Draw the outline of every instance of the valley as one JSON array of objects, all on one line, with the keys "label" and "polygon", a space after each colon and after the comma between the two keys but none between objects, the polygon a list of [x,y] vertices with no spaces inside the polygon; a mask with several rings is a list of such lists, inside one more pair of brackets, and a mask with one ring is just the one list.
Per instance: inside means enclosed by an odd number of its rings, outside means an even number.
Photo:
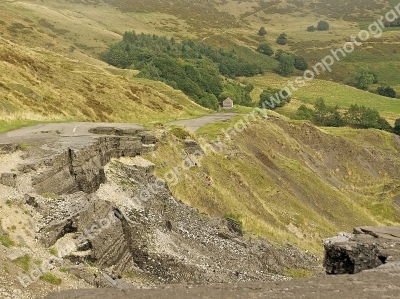
[{"label": "valley", "polygon": [[[321,240],[361,227],[398,227],[400,223],[400,77],[399,26],[384,27],[381,37],[370,39],[332,67],[332,72],[323,72],[293,92],[289,101],[273,109],[263,109],[260,99],[265,91],[277,92],[304,74],[305,69],[293,68],[287,74],[282,71],[282,55],[289,61],[302,57],[310,69],[334,49],[341,48],[348,40],[399,4],[393,0],[319,0],[199,0],[150,1],[133,0],[7,0],[0,4],[0,297],[10,299],[41,298],[74,298],[73,289],[112,288],[131,294],[131,289],[152,288],[142,296],[169,296],[168,288],[177,286],[177,299],[193,285],[192,296],[230,296],[232,289],[247,297],[249,290],[276,287],[276,291],[300,289],[301,279],[308,279],[311,289],[301,288],[303,294],[312,294],[314,286],[328,281],[323,266],[327,248]],[[329,279],[327,291],[343,284],[350,293],[352,279],[371,284],[376,271],[386,277],[389,270],[378,268],[355,275],[346,282],[341,277]],[[322,109],[327,116],[335,110],[344,122],[340,126],[325,126],[315,120]],[[350,122],[349,109],[356,105],[373,113],[353,116],[356,122]],[[388,123],[389,129],[361,125],[376,122],[376,114]],[[233,98],[233,109],[220,109],[221,101],[228,97]],[[397,94],[392,98],[378,93],[380,87],[389,87]],[[329,23],[329,30],[310,30],[322,20]],[[272,55],[260,52],[259,47],[263,42],[270,46]],[[389,259],[388,267],[397,273],[398,261]],[[309,118],[299,118],[299,108],[310,113]],[[287,39],[286,44],[279,44],[277,38],[284,33]],[[47,273],[42,266],[47,260],[52,265]],[[40,279],[31,273],[41,266]],[[398,283],[389,279],[391,287],[398,287]],[[108,219],[110,226],[99,225]],[[325,106],[318,110],[322,98]],[[263,26],[266,34],[258,34]]]}]

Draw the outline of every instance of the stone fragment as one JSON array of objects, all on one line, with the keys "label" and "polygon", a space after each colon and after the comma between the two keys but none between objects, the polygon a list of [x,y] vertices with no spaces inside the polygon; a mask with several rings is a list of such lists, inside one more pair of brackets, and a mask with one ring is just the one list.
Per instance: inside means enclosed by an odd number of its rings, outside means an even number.
[{"label": "stone fragment", "polygon": [[7,186],[12,187],[16,187],[17,178],[17,174],[13,173],[2,173],[0,176],[0,183]]}]

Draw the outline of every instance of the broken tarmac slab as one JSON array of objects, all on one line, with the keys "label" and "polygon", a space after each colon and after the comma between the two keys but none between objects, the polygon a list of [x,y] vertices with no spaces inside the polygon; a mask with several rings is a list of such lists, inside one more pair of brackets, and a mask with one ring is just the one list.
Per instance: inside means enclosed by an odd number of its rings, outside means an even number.
[{"label": "broken tarmac slab", "polygon": [[[118,158],[122,156],[131,157],[153,151],[157,148],[158,139],[140,125],[121,123],[80,123],[63,123],[43,124],[31,127],[26,127],[0,135],[0,144],[24,144],[25,150],[20,154],[21,162],[13,167],[19,171],[15,173],[6,173],[0,174],[0,183],[14,188],[18,183],[18,176],[27,173],[31,174],[32,189],[39,194],[45,193],[59,194],[80,191],[90,192],[96,189],[104,180],[104,166],[113,158]],[[9,150],[15,150],[14,146],[4,146]]]},{"label": "broken tarmac slab", "polygon": [[12,131],[0,135],[0,151],[2,148],[2,144],[6,149],[12,147],[26,140],[53,140],[65,137],[94,136],[97,135],[135,135],[140,132],[145,131],[144,127],[136,124],[122,123],[101,123],[79,122],[71,122],[69,123],[52,123],[36,125],[36,126],[25,127]]},{"label": "broken tarmac slab", "polygon": [[324,240],[325,254],[324,264],[327,274],[354,274],[369,269],[373,269],[389,262],[400,262],[400,227],[393,227],[383,226],[381,227],[358,227],[354,229],[353,234],[339,233],[338,236]]},{"label": "broken tarmac slab", "polygon": [[13,143],[1,143],[0,146],[0,154],[5,154],[14,152],[18,150],[19,148],[19,144]]}]

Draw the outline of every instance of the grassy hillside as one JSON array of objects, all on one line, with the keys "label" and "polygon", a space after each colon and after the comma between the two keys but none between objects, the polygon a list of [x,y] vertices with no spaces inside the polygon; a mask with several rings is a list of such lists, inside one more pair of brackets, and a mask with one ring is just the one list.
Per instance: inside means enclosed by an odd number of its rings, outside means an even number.
[{"label": "grassy hillside", "polygon": [[198,116],[209,112],[196,104],[179,91],[173,89],[161,83],[133,77],[132,71],[113,70],[99,62],[96,66],[82,61],[69,59],[56,53],[41,49],[34,50],[11,43],[0,38],[0,108],[1,130],[20,125],[25,123],[29,125],[31,120],[40,121],[97,121],[130,122],[148,124]]},{"label": "grassy hillside", "polygon": [[[245,230],[266,237],[277,243],[289,242],[316,252],[322,252],[321,239],[333,235],[338,231],[348,231],[358,225],[391,225],[400,223],[392,206],[392,200],[399,193],[400,187],[398,180],[400,173],[400,143],[394,141],[394,135],[374,130],[318,129],[306,123],[298,122],[289,122],[277,119],[263,120],[259,119],[237,136],[231,134],[232,140],[227,140],[221,133],[221,129],[231,127],[235,122],[209,125],[193,137],[202,143],[211,138],[210,134],[203,132],[219,132],[224,145],[224,152],[210,153],[198,161],[198,165],[187,170],[181,170],[182,161],[189,159],[196,162],[196,157],[184,154],[182,141],[175,137],[177,129],[172,129],[170,134],[162,140],[160,149],[147,157],[157,164],[157,173],[162,178],[175,167],[179,167],[178,184],[170,188],[177,197],[205,212],[220,216],[229,213],[237,214],[243,222]],[[214,184],[209,187],[210,177]]]},{"label": "grassy hillside", "polygon": [[[31,46],[38,46],[64,53],[72,57],[80,56],[80,52],[97,58],[110,44],[120,40],[123,33],[132,30],[159,35],[174,36],[179,39],[189,38],[232,49],[234,45],[254,49],[262,42],[266,41],[276,50],[281,49],[288,50],[306,58],[311,66],[330,53],[330,49],[341,48],[351,35],[355,35],[395,5],[396,1],[363,0],[319,1],[305,0],[235,1],[203,0],[194,2],[186,0],[164,1],[120,0],[48,0],[44,2],[40,0],[25,0],[0,2],[0,31],[4,38]],[[325,78],[348,84],[353,84],[357,70],[361,67],[369,67],[377,73],[380,83],[390,84],[400,93],[399,58],[397,47],[400,37],[399,28],[387,28],[381,38],[370,40],[343,61],[335,64],[333,73],[325,74]],[[308,26],[317,24],[319,20],[327,20],[331,26],[329,31],[306,32]],[[288,35],[288,44],[284,46],[276,45],[276,39],[283,31]],[[269,33],[264,37],[257,36],[257,31],[263,25]],[[266,64],[272,68],[277,65],[266,56]]]},{"label": "grassy hillside", "polygon": [[[394,99],[385,97],[357,89],[353,87],[330,81],[315,79],[303,87],[298,89],[293,95],[294,100],[289,104],[282,108],[278,108],[277,111],[288,116],[293,116],[297,109],[301,104],[312,105],[318,98],[323,98],[326,104],[330,106],[339,105],[341,109],[347,109],[353,104],[361,105],[372,108],[377,109],[383,117],[393,124],[396,119],[400,117],[400,99]],[[252,94],[253,100],[258,103],[260,93],[267,87],[272,87],[281,89],[287,86],[288,79],[294,81],[295,77],[289,78],[285,78],[275,74],[265,74],[267,75],[254,77],[250,79],[246,78],[244,80],[252,84],[256,87]]]}]

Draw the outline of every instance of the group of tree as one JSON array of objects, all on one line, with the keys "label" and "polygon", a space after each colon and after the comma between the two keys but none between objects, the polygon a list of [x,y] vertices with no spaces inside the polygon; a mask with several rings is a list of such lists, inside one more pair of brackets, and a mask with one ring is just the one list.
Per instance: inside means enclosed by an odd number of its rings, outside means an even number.
[{"label": "group of tree", "polygon": [[277,68],[278,73],[282,75],[283,76],[289,76],[293,74],[295,70],[295,64],[294,66],[295,61],[293,55],[286,53],[282,53],[279,57],[279,61],[278,70]]},{"label": "group of tree", "polygon": [[230,98],[235,100],[235,103],[239,103],[240,105],[247,106],[254,106],[254,104],[250,95],[250,92],[254,89],[253,85],[249,84],[245,85],[237,82],[232,81],[224,83],[224,91],[220,94],[218,98],[219,102],[221,102],[227,98],[229,97]]},{"label": "group of tree", "polygon": [[316,31],[316,30],[320,31],[324,31],[329,30],[330,26],[328,22],[324,21],[319,21],[317,25],[317,27],[313,26],[314,25],[307,27],[307,31],[312,32]]},{"label": "group of tree", "polygon": [[[253,76],[262,72],[258,65],[247,60],[247,58],[239,55],[233,50],[231,51],[212,47],[203,43],[195,42],[190,40],[178,42],[173,38],[169,39],[155,35],[143,34],[137,34],[133,31],[125,33],[121,42],[111,45],[107,52],[103,55],[103,59],[108,63],[117,67],[136,69],[141,72],[137,76],[164,82],[173,87],[181,90],[202,106],[212,109],[218,109],[220,96],[225,91],[232,89],[228,83],[224,82],[221,75],[230,78],[241,76]],[[233,98],[236,104],[250,105],[248,91],[249,87],[238,85],[234,89],[242,89],[241,97]]]},{"label": "group of tree", "polygon": [[385,23],[384,21],[384,26],[387,27],[400,27],[400,18],[396,18],[394,21],[390,22],[386,21]]},{"label": "group of tree", "polygon": [[[279,35],[276,42],[281,45],[286,45],[288,40],[287,34],[283,33]],[[259,31],[256,33],[260,36],[263,37],[268,34],[266,30],[265,27],[260,27]]]},{"label": "group of tree", "polygon": [[259,107],[272,110],[278,107],[283,107],[283,106],[291,101],[291,96],[285,92],[284,93],[280,90],[275,88],[267,87],[269,88],[262,90],[264,91],[260,94],[259,103]]},{"label": "group of tree", "polygon": [[339,127],[347,125],[358,128],[374,128],[398,134],[400,131],[400,119],[396,121],[394,129],[385,119],[380,116],[379,112],[375,109],[359,106],[355,104],[350,106],[350,107],[343,115],[340,111],[338,106],[330,107],[326,105],[323,99],[318,99],[315,103],[312,109],[302,104],[298,109],[296,115],[296,119],[308,120],[314,123],[314,124],[324,126]]},{"label": "group of tree", "polygon": [[284,76],[289,76],[293,74],[296,68],[298,70],[304,71],[308,69],[308,64],[306,60],[302,57],[279,49],[276,53],[275,55],[275,59],[278,60],[279,64],[277,71],[280,74]]},{"label": "group of tree", "polygon": [[[379,83],[377,75],[374,71],[367,68],[361,68],[363,69],[359,70],[356,76],[356,86],[360,89],[364,90],[368,90],[368,88],[371,84],[375,84]],[[383,96],[392,98],[396,98],[396,92],[391,86],[385,85],[381,85],[376,89],[376,93]]]},{"label": "group of tree", "polygon": [[358,88],[363,90],[367,90],[370,84],[374,84],[378,83],[378,79],[376,74],[375,72],[365,68],[359,70],[356,76],[356,83]]}]

